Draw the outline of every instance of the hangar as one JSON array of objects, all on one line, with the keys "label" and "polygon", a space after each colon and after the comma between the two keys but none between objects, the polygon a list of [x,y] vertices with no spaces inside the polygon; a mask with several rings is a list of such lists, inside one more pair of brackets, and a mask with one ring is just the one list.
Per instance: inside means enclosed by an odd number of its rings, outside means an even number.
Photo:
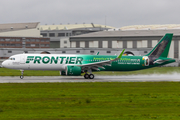
[{"label": "hangar", "polygon": [[49,38],[44,38],[40,35],[40,31],[39,26],[40,28],[39,22],[35,22],[31,23],[14,23],[4,24],[0,24],[0,48],[49,48],[50,41]]},{"label": "hangar", "polygon": [[169,53],[169,57],[172,58],[180,59],[180,25],[141,25],[139,26],[129,26],[123,27],[119,29],[111,29],[107,31],[103,31],[92,33],[75,36],[70,37],[70,43],[72,48],[84,48],[82,47],[89,48],[113,48],[138,49],[144,49],[144,53],[145,53],[149,52],[146,50],[151,49],[158,43],[158,41],[167,33],[174,33],[174,34]]},{"label": "hangar", "polygon": [[70,44],[69,39],[71,36],[76,36],[78,35],[91,33],[95,32],[102,31],[110,29],[114,29],[114,27],[103,25],[91,23],[92,24],[88,24],[82,23],[84,24],[68,24],[52,25],[41,25],[40,27],[41,35],[46,38],[50,38],[50,47],[53,48],[70,48]]}]

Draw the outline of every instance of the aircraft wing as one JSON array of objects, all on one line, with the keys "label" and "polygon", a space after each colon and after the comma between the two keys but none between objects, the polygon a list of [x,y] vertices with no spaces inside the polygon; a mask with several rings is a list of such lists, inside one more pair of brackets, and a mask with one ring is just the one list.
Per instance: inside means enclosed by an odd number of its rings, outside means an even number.
[{"label": "aircraft wing", "polygon": [[100,69],[98,68],[106,69],[102,66],[111,66],[111,63],[114,61],[119,60],[122,56],[125,50],[124,48],[123,50],[120,54],[120,55],[115,58],[115,59],[98,62],[90,63],[89,64],[77,65],[78,66],[82,68],[82,70],[94,69],[95,70],[99,71]]}]

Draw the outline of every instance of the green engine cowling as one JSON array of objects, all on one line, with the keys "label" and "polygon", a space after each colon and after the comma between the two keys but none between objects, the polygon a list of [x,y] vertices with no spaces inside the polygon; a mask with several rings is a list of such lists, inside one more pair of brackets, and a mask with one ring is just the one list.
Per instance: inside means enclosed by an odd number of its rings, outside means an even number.
[{"label": "green engine cowling", "polygon": [[81,67],[75,66],[67,66],[66,69],[66,75],[69,76],[80,76],[81,74]]}]

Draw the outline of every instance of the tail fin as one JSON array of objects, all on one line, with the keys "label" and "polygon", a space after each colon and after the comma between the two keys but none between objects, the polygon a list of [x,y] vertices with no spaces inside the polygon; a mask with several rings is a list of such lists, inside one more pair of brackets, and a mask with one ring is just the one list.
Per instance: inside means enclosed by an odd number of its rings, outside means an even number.
[{"label": "tail fin", "polygon": [[170,45],[172,40],[173,34],[171,33],[167,33],[153,49],[153,50],[149,52],[146,56],[155,57],[156,58],[163,57],[167,57],[169,52]]}]

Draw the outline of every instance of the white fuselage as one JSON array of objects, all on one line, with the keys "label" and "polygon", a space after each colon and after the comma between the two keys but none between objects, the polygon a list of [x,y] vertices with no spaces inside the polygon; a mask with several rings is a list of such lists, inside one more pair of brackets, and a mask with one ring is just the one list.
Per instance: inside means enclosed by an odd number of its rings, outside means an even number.
[{"label": "white fuselage", "polygon": [[[2,64],[2,66],[8,68],[12,69],[27,70],[57,70],[61,71],[65,70],[65,66],[68,64],[66,58],[67,60],[67,55],[63,54],[17,54],[12,56],[7,60],[5,60]],[[68,57],[75,57],[75,55],[68,55]],[[30,56],[35,56],[31,58],[27,58]],[[53,61],[52,62],[51,58],[54,57]],[[70,63],[69,65],[71,65]],[[36,57],[37,56],[39,57]],[[61,57],[63,58],[60,58]]]}]

